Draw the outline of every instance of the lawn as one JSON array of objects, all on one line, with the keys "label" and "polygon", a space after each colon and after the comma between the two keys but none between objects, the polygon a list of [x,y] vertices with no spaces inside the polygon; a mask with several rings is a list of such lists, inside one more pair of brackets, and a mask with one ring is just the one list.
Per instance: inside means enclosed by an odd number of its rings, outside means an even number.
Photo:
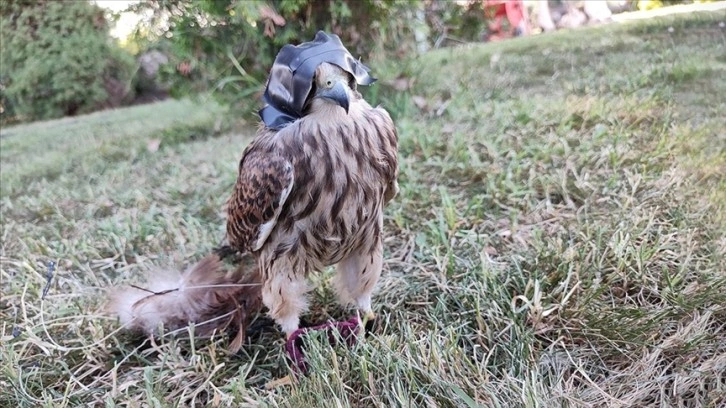
[{"label": "lawn", "polygon": [[[401,193],[386,211],[386,260],[374,307],[379,316],[377,330],[352,349],[333,347],[315,336],[308,347],[313,372],[295,384],[267,391],[262,385],[289,372],[281,334],[265,318],[257,321],[240,353],[227,353],[225,336],[206,341],[170,336],[152,341],[125,333],[103,307],[110,287],[139,282],[154,267],[186,267],[201,258],[220,242],[224,234],[223,206],[235,181],[238,158],[255,131],[252,127],[229,127],[229,113],[210,100],[166,102],[2,129],[0,137],[0,208],[2,220],[0,327],[0,407],[131,406],[381,406],[504,407],[665,406],[718,407],[726,403],[726,91],[726,12],[721,10],[440,50],[404,62],[370,63],[381,82],[365,95],[391,110],[400,133]],[[335,304],[328,271],[316,277],[308,323],[347,318],[351,312]],[[44,298],[48,262],[58,265]]]}]

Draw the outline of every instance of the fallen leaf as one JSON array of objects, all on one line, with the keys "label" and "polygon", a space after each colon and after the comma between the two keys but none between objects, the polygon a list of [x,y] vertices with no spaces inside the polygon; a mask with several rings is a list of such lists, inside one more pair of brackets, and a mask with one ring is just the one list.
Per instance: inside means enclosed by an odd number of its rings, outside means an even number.
[{"label": "fallen leaf", "polygon": [[455,132],[456,126],[452,123],[445,123],[442,127],[441,132],[444,134],[453,134],[454,130]]},{"label": "fallen leaf", "polygon": [[435,111],[436,116],[441,116],[445,111],[452,99],[448,99],[444,101],[438,101],[438,102],[436,106]]},{"label": "fallen leaf", "polygon": [[427,101],[424,97],[416,95],[413,95],[412,98],[413,102],[419,109],[424,111],[428,111],[428,103]]},{"label": "fallen leaf", "polygon": [[158,151],[159,147],[160,147],[161,139],[150,139],[147,143],[147,150],[151,153]]},{"label": "fallen leaf", "polygon": [[400,74],[398,77],[392,80],[385,81],[385,84],[391,86],[395,90],[401,92],[406,91],[412,88],[413,84],[416,81],[412,78],[408,78]]}]

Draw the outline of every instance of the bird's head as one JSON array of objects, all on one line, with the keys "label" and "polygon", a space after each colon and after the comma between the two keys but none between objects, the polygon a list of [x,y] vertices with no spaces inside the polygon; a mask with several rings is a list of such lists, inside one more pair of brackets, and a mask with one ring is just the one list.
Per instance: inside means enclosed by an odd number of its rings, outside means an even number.
[{"label": "bird's head", "polygon": [[302,43],[296,46],[289,44],[284,46],[278,54],[272,66],[263,98],[266,105],[258,112],[266,127],[273,129],[280,129],[311,112],[321,109],[336,109],[339,105],[347,112],[352,102],[360,97],[356,90],[357,85],[371,85],[376,79],[369,75],[369,68],[354,58],[343,45],[338,36],[319,31],[313,41]]},{"label": "bird's head", "polygon": [[354,95],[356,88],[356,81],[349,73],[334,64],[323,62],[317,68],[313,80],[313,86],[310,103],[312,109],[316,104],[316,99],[327,104],[333,104],[341,107],[348,113],[351,99]]}]

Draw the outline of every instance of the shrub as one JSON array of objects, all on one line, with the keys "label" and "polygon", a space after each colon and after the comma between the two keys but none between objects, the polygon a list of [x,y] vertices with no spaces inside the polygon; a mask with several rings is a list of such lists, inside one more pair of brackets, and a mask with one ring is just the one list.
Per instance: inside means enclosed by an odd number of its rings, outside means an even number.
[{"label": "shrub", "polygon": [[386,52],[390,55],[402,55],[413,50],[411,30],[410,21],[414,10],[423,3],[418,1],[374,0],[341,0],[321,1],[299,0],[179,0],[164,2],[143,2],[136,6],[138,11],[151,12],[153,18],[140,27],[134,40],[140,49],[159,49],[169,56],[171,62],[160,69],[160,81],[171,84],[172,97],[213,90],[223,103],[245,109],[249,108],[250,98],[261,90],[276,54],[284,44],[311,41],[318,29],[338,34],[354,56],[369,62],[374,53]]},{"label": "shrub", "polygon": [[[61,2],[36,0],[32,1],[5,1],[0,12],[1,22],[0,35],[3,40],[0,75],[5,100],[2,105],[13,105],[4,108],[6,113],[14,111],[22,120],[45,119],[77,114],[111,106],[118,106],[127,96],[129,88],[128,84],[135,65],[132,57],[115,45],[108,34],[108,23],[101,8],[87,2]],[[3,113],[3,121],[12,120]]]}]

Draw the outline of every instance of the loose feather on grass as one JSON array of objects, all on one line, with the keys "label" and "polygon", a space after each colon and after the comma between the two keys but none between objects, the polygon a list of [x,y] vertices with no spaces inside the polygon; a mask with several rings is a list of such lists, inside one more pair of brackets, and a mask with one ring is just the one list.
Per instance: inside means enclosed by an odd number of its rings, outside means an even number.
[{"label": "loose feather on grass", "polygon": [[172,331],[184,328],[192,322],[195,326],[195,337],[207,337],[229,330],[234,337],[229,346],[230,351],[235,352],[240,348],[244,340],[247,326],[261,309],[261,289],[259,273],[253,263],[244,262],[237,268],[224,273],[222,263],[217,255],[209,255],[184,272],[164,270],[152,271],[146,288],[134,286],[117,290],[111,294],[110,310],[118,314],[121,322],[127,329],[143,332],[150,335],[156,335],[162,327],[164,331]]}]

